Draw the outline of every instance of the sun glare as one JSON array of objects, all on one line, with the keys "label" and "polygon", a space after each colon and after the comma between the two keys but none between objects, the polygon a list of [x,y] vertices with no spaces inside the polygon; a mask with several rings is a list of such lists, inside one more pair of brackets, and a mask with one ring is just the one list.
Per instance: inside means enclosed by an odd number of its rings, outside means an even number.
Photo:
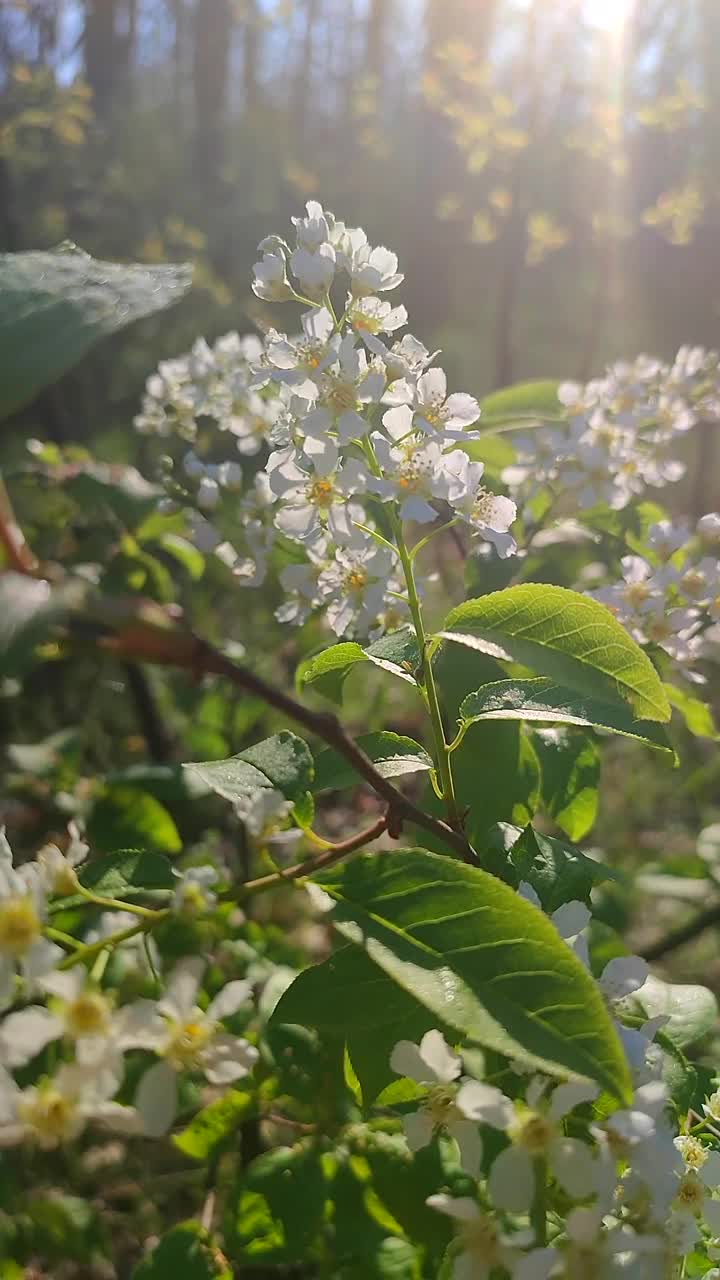
[{"label": "sun glare", "polygon": [[621,32],[626,22],[630,6],[630,0],[591,0],[589,8],[592,21],[598,28],[612,34]]}]

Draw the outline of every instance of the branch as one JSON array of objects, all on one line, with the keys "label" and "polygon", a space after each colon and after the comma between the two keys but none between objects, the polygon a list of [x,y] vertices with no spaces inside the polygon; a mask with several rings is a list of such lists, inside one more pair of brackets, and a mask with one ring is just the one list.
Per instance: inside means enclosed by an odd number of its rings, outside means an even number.
[{"label": "branch", "polygon": [[375,839],[388,829],[389,824],[387,816],[383,816],[368,828],[344,841],[333,844],[331,848],[312,858],[283,870],[247,882],[239,888],[238,892],[233,891],[232,897],[237,897],[242,901],[246,895],[253,895],[275,887],[286,881],[292,881],[308,876],[333,865],[349,854]]},{"label": "branch", "polygon": [[699,914],[682,926],[647,946],[640,954],[647,961],[654,961],[692,941],[707,929],[720,923],[720,904],[715,904]]},{"label": "branch", "polygon": [[31,576],[36,576],[39,568],[38,562],[25,539],[23,532],[16,520],[14,511],[4,482],[0,476],[0,542],[5,550],[10,567],[16,572]]},{"label": "branch", "polygon": [[[393,820],[410,821],[436,836],[468,863],[477,864],[477,856],[464,835],[420,808],[378,772],[371,760],[348,734],[334,714],[308,708],[287,693],[270,684],[246,667],[233,662],[207,642],[191,633],[174,627],[170,616],[144,601],[134,605],[135,613],[128,614],[128,602],[116,603],[118,614],[115,630],[101,638],[100,643],[123,661],[151,663],[189,670],[198,678],[205,674],[219,675],[264,701],[336,750],[387,804]],[[105,616],[97,619],[101,629],[107,632],[112,624],[107,617],[108,601],[103,601]]]}]

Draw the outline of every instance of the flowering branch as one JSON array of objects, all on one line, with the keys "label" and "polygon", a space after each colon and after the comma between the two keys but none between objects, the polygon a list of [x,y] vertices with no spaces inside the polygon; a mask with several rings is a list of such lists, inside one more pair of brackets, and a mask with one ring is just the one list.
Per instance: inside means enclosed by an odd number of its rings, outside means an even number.
[{"label": "flowering branch", "polygon": [[466,862],[477,863],[477,856],[462,832],[429,814],[415,804],[378,771],[370,759],[348,734],[334,713],[308,708],[288,694],[267,682],[248,668],[232,661],[207,642],[191,633],[175,629],[167,615],[161,613],[157,621],[131,618],[101,640],[101,645],[125,661],[140,661],[190,670],[198,678],[206,674],[220,675],[230,680],[235,686],[253,694],[323,740],[343,757],[353,768],[387,803],[396,825],[403,820],[412,822],[440,839]]}]

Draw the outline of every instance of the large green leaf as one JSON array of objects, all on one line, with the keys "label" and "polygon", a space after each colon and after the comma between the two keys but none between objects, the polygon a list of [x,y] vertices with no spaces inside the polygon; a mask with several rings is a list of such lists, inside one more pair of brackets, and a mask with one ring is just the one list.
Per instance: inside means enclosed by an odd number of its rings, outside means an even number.
[{"label": "large green leaf", "polygon": [[0,419],[20,408],[77,363],[98,340],[174,303],[186,292],[192,282],[190,265],[124,265],[98,261],[70,244],[51,251],[0,255]]},{"label": "large green leaf", "polygon": [[606,607],[591,598],[555,585],[530,583],[518,585],[465,602],[449,613],[439,634],[445,638],[506,660],[513,660],[541,673],[559,684],[603,701],[615,702],[618,696],[628,702],[639,719],[663,721],[670,719],[670,707],[665,689],[650,660]]},{"label": "large green leaf", "polygon": [[336,903],[331,922],[343,936],[365,949],[371,960],[441,1020],[472,1040],[557,1075],[589,1077],[623,1100],[632,1092],[626,1058],[596,984],[544,914],[523,900],[516,892],[488,873],[420,849],[363,856],[314,878]]},{"label": "large green leaf", "polygon": [[[390,778],[430,770],[433,766],[432,759],[424,748],[412,739],[389,731],[384,731],[359,736],[355,742],[373,762],[377,770],[383,777]],[[345,788],[357,785],[362,780],[346,760],[333,750],[327,749],[320,752],[315,759],[315,777],[313,787],[314,791]]]},{"label": "large green leaf", "polygon": [[502,855],[497,872],[516,889],[522,881],[529,883],[536,892],[545,911],[549,914],[566,902],[576,900],[589,903],[591,890],[596,885],[615,878],[614,872],[602,863],[589,857],[573,846],[537,831],[530,824],[522,830],[509,824],[500,823],[491,836],[491,846]]},{"label": "large green leaf", "polygon": [[694,984],[673,984],[665,982],[651,974],[635,998],[650,1019],[661,1015],[668,1019],[663,1029],[665,1035],[677,1046],[682,1048],[697,1042],[718,1026],[718,1004],[715,995],[705,986]]},{"label": "large green leaf", "polygon": [[601,729],[640,740],[655,748],[675,754],[664,732],[656,723],[635,719],[626,703],[607,704],[573,690],[567,690],[545,676],[531,679],[503,680],[485,685],[465,698],[460,707],[459,714],[460,723],[469,725],[479,721],[515,719],[533,722],[562,724]]},{"label": "large green leaf", "polygon": [[419,661],[416,638],[411,628],[402,628],[383,637],[365,649],[355,642],[344,642],[333,646],[300,665],[297,674],[297,685],[300,690],[312,689],[337,702],[341,702],[344,683],[352,668],[359,663],[369,662],[411,683],[415,683],[413,673]]},{"label": "large green leaf", "polygon": [[306,743],[291,731],[282,731],[228,759],[223,760],[188,763],[183,766],[199,776],[212,791],[237,805],[244,806],[261,790],[277,790],[294,803],[302,800],[312,781],[314,766],[312,755]]}]

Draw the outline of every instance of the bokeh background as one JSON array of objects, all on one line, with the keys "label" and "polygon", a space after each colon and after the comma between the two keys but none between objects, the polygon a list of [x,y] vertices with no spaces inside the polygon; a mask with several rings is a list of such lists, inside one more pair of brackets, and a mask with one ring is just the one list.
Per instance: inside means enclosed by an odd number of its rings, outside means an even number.
[{"label": "bokeh background", "polygon": [[[412,329],[431,346],[441,346],[451,378],[476,394],[532,376],[590,377],[612,359],[648,351],[668,358],[682,341],[715,346],[720,316],[720,5],[717,0],[3,0],[0,4],[0,249],[39,249],[69,238],[97,256],[153,262],[192,259],[196,285],[184,306],[117,343],[33,410],[32,429],[58,441],[89,440],[117,455],[145,377],[159,356],[178,353],[197,337],[270,320],[248,288],[257,241],[314,197],[401,254]],[[708,455],[696,464],[693,506],[700,512],[711,501]]]}]

